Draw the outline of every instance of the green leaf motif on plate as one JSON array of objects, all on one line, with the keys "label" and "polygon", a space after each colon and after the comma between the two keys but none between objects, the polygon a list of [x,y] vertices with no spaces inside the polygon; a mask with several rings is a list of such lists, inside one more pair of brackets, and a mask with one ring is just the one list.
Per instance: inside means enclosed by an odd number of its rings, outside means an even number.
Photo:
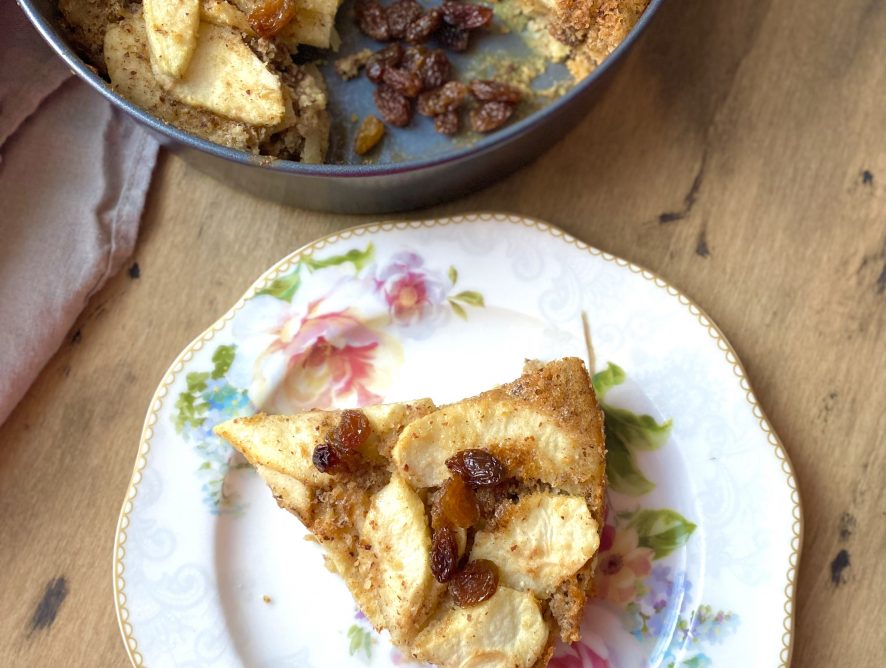
[{"label": "green leaf motif on plate", "polygon": [[639,540],[639,545],[654,550],[654,559],[661,559],[686,544],[689,538],[698,526],[689,521],[681,514],[671,509],[640,509],[634,513],[627,526],[636,530]]},{"label": "green leaf motif on plate", "polygon": [[463,307],[450,298],[449,303],[454,313],[459,317],[464,320],[468,319],[467,313]]},{"label": "green leaf motif on plate", "polygon": [[301,282],[300,273],[300,266],[298,266],[290,273],[273,280],[270,286],[257,292],[256,295],[268,295],[284,301],[290,302],[298,290]]},{"label": "green leaf motif on plate", "polygon": [[218,347],[212,357],[213,369],[211,376],[214,379],[220,379],[227,374],[236,356],[236,345],[223,345]]},{"label": "green leaf motif on plate", "polygon": [[647,478],[638,465],[636,455],[637,451],[651,451],[660,448],[668,439],[672,426],[671,419],[661,424],[649,415],[639,415],[627,409],[613,406],[604,401],[606,394],[613,388],[625,382],[627,376],[623,369],[617,365],[609,363],[606,369],[593,375],[592,383],[603,410],[607,451],[606,463],[608,480],[612,489],[621,493],[637,497],[648,493],[655,488],[655,484]]},{"label": "green leaf motif on plate", "polygon": [[352,656],[360,652],[364,653],[367,659],[371,658],[372,647],[371,646],[371,636],[370,632],[355,624],[350,626],[347,632],[347,636],[349,639],[349,654]]},{"label": "green leaf motif on plate", "polygon": [[606,470],[609,484],[612,489],[631,496],[641,496],[655,489],[655,484],[646,478],[637,466],[634,456],[625,444],[619,439],[611,435],[607,427],[606,432],[607,452],[606,457]]},{"label": "green leaf motif on plate", "polygon": [[347,263],[351,263],[358,273],[373,260],[375,251],[373,243],[369,243],[364,250],[352,249],[343,254],[331,256],[323,259],[316,259],[312,256],[307,256],[302,259],[302,263],[310,269],[315,270]]},{"label": "green leaf motif on plate", "polygon": [[[468,320],[468,312],[464,305],[480,308],[485,308],[485,301],[483,296],[480,292],[472,290],[465,290],[453,295],[447,297],[447,301],[455,315],[464,320]],[[458,279],[458,273],[454,266],[450,266],[448,275],[453,287]]]},{"label": "green leaf motif on plate", "polygon": [[469,305],[477,307],[485,307],[485,303],[483,297],[479,292],[473,291],[462,291],[450,299],[462,302]]},{"label": "green leaf motif on plate", "polygon": [[670,434],[672,423],[671,419],[659,424],[650,415],[640,415],[628,410],[604,405],[604,411],[607,431],[613,433],[620,440],[636,450],[652,451],[661,447],[667,440]]},{"label": "green leaf motif on plate", "polygon": [[185,378],[185,388],[176,399],[173,421],[176,430],[187,442],[191,442],[201,461],[195,472],[202,483],[204,501],[213,513],[236,512],[240,509],[226,493],[224,487],[225,477],[231,468],[241,468],[237,461],[232,461],[233,449],[213,433],[212,428],[224,420],[252,412],[252,407],[246,391],[231,384],[226,378],[235,359],[237,351],[235,345],[219,345],[211,357],[212,367],[210,371],[197,371],[188,373]]},{"label": "green leaf motif on plate", "polygon": [[210,374],[206,372],[193,372],[186,375],[186,392],[181,393],[175,403],[176,412],[175,423],[176,430],[180,432],[187,427],[199,428],[204,421],[204,414],[208,405],[199,394],[206,388],[206,382]]},{"label": "green leaf motif on plate", "polygon": [[624,382],[626,378],[626,374],[622,368],[615,364],[610,362],[605,370],[595,373],[592,379],[592,384],[596,393],[601,401],[605,396],[609,389]]},{"label": "green leaf motif on plate", "polygon": [[187,392],[192,393],[197,393],[206,389],[207,381],[211,377],[211,372],[191,372],[186,377]]},{"label": "green leaf motif on plate", "polygon": [[365,249],[352,249],[344,253],[321,259],[317,259],[312,256],[303,257],[295,266],[291,272],[283,276],[275,278],[268,287],[258,291],[256,295],[268,295],[290,303],[301,286],[301,270],[303,266],[312,271],[330,267],[351,263],[354,267],[357,274],[374,259],[375,250],[373,244],[369,243]]}]

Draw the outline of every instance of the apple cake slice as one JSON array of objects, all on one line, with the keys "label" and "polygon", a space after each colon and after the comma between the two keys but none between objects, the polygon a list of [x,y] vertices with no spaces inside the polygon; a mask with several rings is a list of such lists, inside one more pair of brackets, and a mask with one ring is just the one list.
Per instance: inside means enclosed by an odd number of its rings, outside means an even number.
[{"label": "apple cake slice", "polygon": [[265,415],[234,419],[217,426],[215,430],[245,456],[269,485],[280,506],[294,513],[325,548],[329,567],[341,575],[362,611],[377,630],[387,629],[394,644],[410,657],[442,666],[546,666],[557,636],[568,642],[577,640],[585,601],[593,586],[593,572],[603,518],[605,482],[603,417],[583,363],[575,357],[547,363],[529,362],[520,378],[469,399],[438,408],[429,399],[339,411],[310,411],[291,416]]}]

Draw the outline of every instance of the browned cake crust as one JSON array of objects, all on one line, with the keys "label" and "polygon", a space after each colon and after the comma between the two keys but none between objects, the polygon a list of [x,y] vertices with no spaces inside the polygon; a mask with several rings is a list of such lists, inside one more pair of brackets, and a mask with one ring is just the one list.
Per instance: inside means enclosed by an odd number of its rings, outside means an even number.
[{"label": "browned cake crust", "polygon": [[649,0],[558,0],[557,7],[551,26],[551,31],[554,36],[569,45],[574,47],[567,64],[575,79],[581,79],[596,68],[625,38],[648,6]]},{"label": "browned cake crust", "polygon": [[[500,393],[525,403],[529,406],[554,418],[563,429],[572,434],[585,450],[580,454],[585,461],[605,461],[605,442],[603,416],[583,362],[577,358],[565,358],[545,364],[536,361],[528,361],[524,368],[524,375],[512,382],[482,395],[494,398]],[[594,518],[602,528],[605,487],[605,481],[602,470],[580,468],[564,472],[575,487],[586,489],[585,495]]]},{"label": "browned cake crust", "polygon": [[[587,435],[586,444],[601,461],[605,461],[605,441],[603,415],[583,363],[578,358],[567,358],[545,365],[533,360],[526,363],[524,376],[500,389],[508,395],[528,402],[555,416],[565,428]],[[593,579],[596,563],[596,556],[573,577],[562,583],[553,594],[549,603],[549,611],[564,642],[570,643],[579,640],[581,620],[587,599],[593,594]],[[585,495],[591,512],[601,532],[605,519],[605,475],[589,486]]]},{"label": "browned cake crust", "polygon": [[571,48],[565,62],[574,78],[579,80],[591,73],[622,42],[647,8],[650,0],[555,0],[550,4],[544,0],[515,0],[518,4],[520,11],[547,29],[553,38]]}]

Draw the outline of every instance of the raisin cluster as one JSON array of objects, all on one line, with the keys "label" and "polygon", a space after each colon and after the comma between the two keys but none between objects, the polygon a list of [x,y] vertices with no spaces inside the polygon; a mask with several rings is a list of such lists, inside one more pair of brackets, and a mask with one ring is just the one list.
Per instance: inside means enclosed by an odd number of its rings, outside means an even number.
[{"label": "raisin cluster", "polygon": [[444,47],[454,51],[463,51],[467,49],[471,32],[489,24],[494,13],[490,8],[454,0],[446,0],[441,6],[426,10],[415,0],[396,0],[385,7],[377,0],[359,0],[356,6],[356,18],[361,31],[371,38],[382,42],[404,40],[412,44],[420,44],[434,36]]},{"label": "raisin cluster", "polygon": [[358,469],[364,461],[359,449],[365,442],[371,433],[371,427],[368,420],[362,411],[356,410],[343,410],[339,422],[323,443],[317,445],[313,452],[312,461],[317,470],[323,473],[331,473],[352,472]]},{"label": "raisin cluster", "polygon": [[[361,31],[374,40],[392,43],[374,54],[366,64],[366,77],[378,86],[374,94],[376,105],[383,119],[395,127],[405,127],[410,123],[416,109],[421,114],[433,118],[436,131],[451,136],[459,131],[459,108],[470,95],[478,102],[470,114],[471,127],[477,132],[489,132],[501,126],[510,118],[521,96],[519,89],[492,81],[474,81],[467,85],[452,80],[452,67],[444,49],[430,49],[421,45],[433,36],[439,45],[452,51],[465,51],[468,47],[471,32],[489,25],[494,14],[490,8],[454,0],[447,0],[439,7],[425,9],[415,0],[398,0],[386,6],[375,0],[359,0],[356,9],[357,20]],[[399,40],[411,45],[404,49]]]},{"label": "raisin cluster", "polygon": [[474,489],[497,486],[506,479],[505,467],[494,455],[482,449],[470,449],[458,453],[445,462],[454,475],[445,482],[431,510],[431,522],[433,530],[430,560],[432,574],[440,583],[447,583],[454,602],[461,607],[473,606],[493,596],[498,586],[498,569],[493,562],[486,560],[468,561],[469,549],[460,560],[456,528],[466,529],[471,533],[480,519],[480,507]]},{"label": "raisin cluster", "polygon": [[405,49],[398,43],[393,43],[373,55],[366,64],[366,77],[378,86],[374,94],[376,105],[385,121],[397,127],[404,127],[410,123],[414,113],[414,101],[421,96],[441,88],[450,81],[452,74],[451,63],[443,50],[439,49],[432,50],[422,46],[410,46]]},{"label": "raisin cluster", "polygon": [[393,44],[376,53],[366,66],[366,76],[378,86],[374,94],[377,108],[386,122],[398,127],[405,127],[410,123],[415,111],[434,120],[435,129],[442,134],[451,135],[457,133],[460,127],[459,111],[469,97],[477,102],[470,114],[470,126],[475,132],[487,133],[499,128],[509,120],[522,97],[521,91],[516,87],[490,80],[474,80],[467,85],[451,79],[452,67],[446,55],[441,49],[431,50],[421,46],[413,46],[403,50],[399,44]]}]

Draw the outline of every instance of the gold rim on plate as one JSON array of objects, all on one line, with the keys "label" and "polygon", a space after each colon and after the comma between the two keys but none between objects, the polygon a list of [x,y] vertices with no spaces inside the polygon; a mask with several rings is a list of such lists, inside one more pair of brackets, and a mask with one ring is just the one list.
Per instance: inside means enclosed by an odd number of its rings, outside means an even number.
[{"label": "gold rim on plate", "polygon": [[685,306],[716,342],[732,369],[759,425],[773,449],[786,478],[792,504],[792,537],[784,590],[782,647],[779,654],[779,668],[788,668],[792,657],[796,586],[803,530],[800,496],[793,468],[788,454],[754,395],[745,370],[734,349],[720,329],[700,306],[656,274],[644,268],[584,243],[562,230],[547,223],[523,217],[503,214],[480,213],[420,221],[371,223],[350,228],[322,237],[294,251],[267,270],[225,314],[189,344],[168,368],[152,398],[142,431],[133,471],[120,512],[115,535],[113,561],[113,587],[116,616],[127,654],[133,666],[141,668],[145,665],[133,632],[126,603],[124,568],[125,547],[129,518],[147,460],[154,426],[170,386],[189,360],[222,329],[255,293],[266,287],[279,275],[287,272],[302,258],[338,241],[373,233],[435,227],[476,222],[495,222],[520,225],[544,232],[594,256],[628,269],[662,289]]}]

